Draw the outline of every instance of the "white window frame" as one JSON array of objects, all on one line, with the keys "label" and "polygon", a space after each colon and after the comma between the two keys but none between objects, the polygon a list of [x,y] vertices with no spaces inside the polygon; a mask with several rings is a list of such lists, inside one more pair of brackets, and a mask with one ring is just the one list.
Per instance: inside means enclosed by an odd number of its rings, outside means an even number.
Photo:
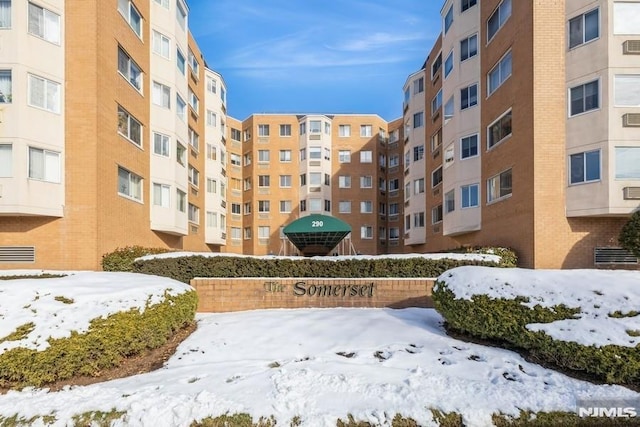
[{"label": "white window frame", "polygon": [[[509,139],[512,135],[512,126],[513,122],[512,113],[512,109],[510,108],[501,115],[488,126],[487,127],[487,151],[492,149],[503,142]],[[507,117],[507,116],[511,116],[511,131],[507,134],[501,135],[500,139],[493,142],[491,141],[492,137],[492,129],[495,125],[501,128],[501,123],[503,119]]]},{"label": "white window frame", "polygon": [[7,104],[12,103],[12,69],[0,69],[0,82],[3,82],[4,84],[0,86],[0,104]]},{"label": "white window frame", "polygon": [[349,175],[340,175],[338,180],[339,186],[339,188],[351,188],[351,176]]},{"label": "white window frame", "polygon": [[339,201],[338,208],[338,212],[343,214],[347,214],[351,213],[351,207],[352,203],[351,201],[347,201],[341,200],[343,201]]},{"label": "white window frame", "polygon": [[362,226],[361,227],[361,236],[360,236],[362,240],[369,240],[373,239],[373,227],[364,225]]},{"label": "white window frame", "polygon": [[[118,166],[118,194],[121,196],[134,201],[141,202],[143,201],[143,178],[140,176],[121,166]],[[127,173],[129,193],[124,192],[125,190],[120,188],[120,171]],[[134,187],[138,189],[137,193],[131,191]]]},{"label": "white window frame", "polygon": [[451,72],[453,71],[454,67],[454,51],[455,50],[451,49],[444,62],[444,78],[446,79]]},{"label": "white window frame", "polygon": [[350,137],[351,135],[351,126],[347,124],[342,124],[340,125],[339,126],[339,137]]},{"label": "white window frame", "polygon": [[[118,10],[122,16],[129,25],[133,32],[142,40],[143,28],[143,24],[144,20],[141,14],[132,2],[128,0],[118,0]],[[135,28],[135,21],[131,17],[136,15],[139,23],[139,28]],[[126,10],[123,10],[123,7],[126,7]]]},{"label": "white window frame", "polygon": [[199,216],[200,208],[195,205],[191,203],[188,203],[188,221],[194,224],[199,224]]},{"label": "white window frame", "polygon": [[[460,90],[460,97],[461,95],[460,107],[461,111],[465,110],[472,107],[477,106],[478,102],[478,83],[475,83],[461,89]],[[464,101],[465,99],[464,95],[466,92],[466,106]],[[475,96],[472,95],[473,91],[475,91]]]},{"label": "white window frame", "polygon": [[177,92],[176,97],[176,114],[182,121],[186,122],[187,104],[180,95]]},{"label": "white window frame", "polygon": [[[478,51],[478,34],[476,33],[465,38],[460,41],[460,62],[463,62],[477,55]],[[471,47],[475,44],[475,48]]]},{"label": "white window frame", "polygon": [[206,114],[207,114],[207,118],[206,122],[208,126],[212,127],[216,127],[217,125],[217,116],[216,112],[211,110],[207,109]]},{"label": "white window frame", "polygon": [[261,137],[269,137],[270,135],[270,128],[269,124],[258,124],[258,136]]},{"label": "white window frame", "polygon": [[270,161],[270,151],[268,150],[258,150],[258,163],[269,163]]},{"label": "white window frame", "polygon": [[[28,105],[37,108],[58,114],[60,113],[61,95],[61,84],[57,82],[29,73],[28,74]],[[34,87],[36,81],[42,85],[42,105],[38,104],[37,99],[33,97],[38,95]]]},{"label": "white window frame", "polygon": [[360,137],[372,137],[372,129],[373,129],[372,125],[368,124],[363,124],[365,125],[360,125]]},{"label": "white window frame", "polygon": [[[574,117],[600,110],[601,106],[601,89],[600,78],[598,78],[569,88],[568,93],[568,113],[569,117]],[[585,93],[587,86],[591,86],[595,83],[597,90],[597,104],[587,109],[587,97]],[[573,91],[580,88],[582,89],[582,111],[574,113],[573,110],[573,104],[572,95]]]},{"label": "white window frame", "polygon": [[339,163],[351,163],[351,151],[349,150],[339,150],[339,154],[338,159]]},{"label": "white window frame", "polygon": [[279,187],[282,188],[291,188],[292,186],[292,175],[279,175]]},{"label": "white window frame", "polygon": [[186,192],[183,191],[178,188],[176,190],[176,208],[179,212],[186,213],[187,205],[187,196]]},{"label": "white window frame", "polygon": [[[487,20],[486,26],[487,34],[487,44],[491,42],[495,36],[500,30],[508,20],[512,13],[512,0],[503,0],[496,8]],[[496,16],[498,21],[498,26],[492,35],[489,26],[490,21]]]},{"label": "white window frame", "polygon": [[369,189],[373,187],[373,178],[370,174],[365,176],[360,176],[360,188],[363,189]]},{"label": "white window frame", "polygon": [[[466,209],[475,208],[479,207],[480,199],[480,187],[478,183],[472,183],[474,184],[464,185],[460,187],[461,209]],[[475,191],[475,204],[473,204],[472,191]],[[466,197],[465,196],[465,191],[467,192]]]},{"label": "white window frame", "polygon": [[[48,42],[58,45],[61,43],[61,34],[60,15],[50,10],[29,1],[28,6],[28,33]],[[40,14],[38,21],[34,21],[30,18],[36,13]],[[31,13],[33,9],[35,12]]]},{"label": "white window frame", "polygon": [[171,43],[171,39],[167,36],[157,30],[153,30],[152,35],[152,44],[153,52],[166,59],[170,59]]},{"label": "white window frame", "polygon": [[153,153],[160,156],[165,157],[170,157],[171,147],[170,140],[170,136],[157,132],[153,132]]},{"label": "white window frame", "polygon": [[373,213],[373,202],[370,200],[364,200],[360,202],[360,213],[367,214]]},{"label": "white window frame", "polygon": [[[143,141],[144,129],[142,123],[139,121],[125,109],[118,104],[118,133],[125,138],[130,142],[139,148],[143,148]],[[126,124],[126,129],[121,128],[121,119],[123,116]],[[139,135],[134,134],[136,128],[138,129]]]},{"label": "white window frame", "polygon": [[171,186],[166,184],[158,183],[153,182],[152,186],[153,196],[153,205],[163,208],[170,208],[170,202]]},{"label": "white window frame", "polygon": [[170,86],[161,83],[154,80],[152,87],[152,101],[154,105],[167,109],[170,109],[171,105],[170,101],[171,97],[171,90]]},{"label": "white window frame", "polygon": [[363,150],[361,151],[360,152],[360,163],[372,163],[373,161],[373,154],[371,150]]},{"label": "white window frame", "polygon": [[444,209],[444,213],[445,215],[455,211],[455,190],[453,189],[444,194],[444,201],[443,205]]},{"label": "white window frame", "polygon": [[291,124],[280,124],[279,127],[279,135],[282,137],[291,137],[292,135],[292,128]]},{"label": "white window frame", "polygon": [[[600,149],[596,149],[570,154],[569,156],[568,177],[570,186],[586,184],[591,183],[598,182],[602,180],[602,154]],[[597,177],[595,178],[588,179],[589,172],[588,167],[589,164],[587,160],[588,155],[597,153],[598,158],[598,162]],[[582,156],[582,179],[574,181],[573,178],[574,173],[573,170],[573,158],[577,156]]]},{"label": "white window frame", "polygon": [[279,161],[283,163],[290,163],[292,160],[292,150],[280,150],[279,153]]},{"label": "white window frame", "polygon": [[413,114],[413,128],[420,128],[424,126],[424,113],[425,112],[421,111]]},{"label": "white window frame", "polygon": [[118,49],[118,71],[123,78],[135,89],[142,94],[143,88],[144,75],[141,68],[119,44]]},{"label": "white window frame", "polygon": [[6,18],[2,21],[0,21],[0,29],[10,29],[12,26],[12,0],[3,0],[3,3],[9,4],[4,7],[9,11],[5,13],[4,18]]},{"label": "white window frame", "polygon": [[454,20],[453,9],[453,4],[452,4],[447,11],[443,17],[443,33],[445,36],[452,25]]},{"label": "white window frame", "polygon": [[9,143],[1,142],[0,145],[0,178],[8,178],[13,176],[13,144]]},{"label": "white window frame", "polygon": [[[567,29],[567,36],[569,49],[573,49],[594,41],[600,38],[600,19],[599,6],[586,12],[569,19]],[[595,13],[596,16],[597,32],[596,36],[590,37],[587,41],[587,18]],[[571,29],[574,24],[578,24],[580,28],[576,28],[576,33],[580,31],[580,42],[572,41],[572,35]]]},{"label": "white window frame", "polygon": [[[496,91],[503,85],[505,81],[509,79],[513,73],[513,66],[512,53],[511,49],[506,52],[494,66],[487,74],[487,96],[491,96]],[[498,73],[498,82],[496,86],[492,88],[491,80],[494,73]],[[509,65],[507,74],[506,66],[508,60]]]},{"label": "white window frame", "polygon": [[[463,160],[473,158],[479,156],[480,149],[480,145],[479,134],[471,134],[473,135],[468,135],[464,137],[460,138],[460,159]],[[474,141],[472,140],[475,139],[475,154],[471,154],[472,149],[472,145],[469,145],[468,152],[469,150],[469,154],[465,156],[465,150],[464,145],[466,140],[470,143]]]},{"label": "white window frame", "polygon": [[[503,171],[487,179],[487,204],[491,204],[508,198],[512,196],[513,190],[513,177],[512,168]],[[507,173],[511,174],[511,186],[508,193],[502,194],[502,176]],[[494,194],[494,191],[497,191],[497,194]],[[497,182],[497,186],[493,184]]]},{"label": "white window frame", "polygon": [[290,200],[280,200],[279,207],[279,212],[282,213],[291,213],[292,209],[292,201]]},{"label": "white window frame", "polygon": [[[29,146],[28,169],[28,175],[29,179],[52,183],[60,183],[62,175],[61,166],[61,153],[40,148]],[[36,168],[31,166],[36,162],[33,155],[34,151],[41,155],[42,163],[37,165],[39,170],[41,170],[41,174],[36,175]]]}]

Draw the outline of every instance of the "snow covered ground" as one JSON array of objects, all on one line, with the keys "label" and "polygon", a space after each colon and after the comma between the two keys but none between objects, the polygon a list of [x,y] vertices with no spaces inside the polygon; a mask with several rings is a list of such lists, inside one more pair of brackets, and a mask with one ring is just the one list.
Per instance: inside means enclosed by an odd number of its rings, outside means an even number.
[{"label": "snow covered ground", "polygon": [[[354,418],[384,425],[397,413],[413,418],[421,425],[434,425],[429,408],[461,413],[467,426],[491,426],[491,414],[499,412],[518,416],[520,409],[536,411],[575,411],[576,399],[639,399],[640,395],[620,386],[593,385],[529,363],[513,352],[462,342],[446,336],[438,313],[429,309],[343,309],[266,310],[198,315],[198,330],[186,340],[163,368],[154,372],[88,386],[70,388],[53,393],[43,389],[28,389],[0,395],[0,416],[30,417],[54,414],[57,426],[70,425],[73,415],[91,411],[127,411],[119,426],[188,426],[192,421],[223,414],[245,412],[257,417],[274,415],[280,425],[287,425],[293,417],[300,416],[304,426],[335,426],[336,420],[352,414]],[[98,312],[107,300],[117,308],[145,303],[148,293],[156,294],[149,281],[157,280],[157,289],[179,289],[172,280],[121,273],[82,273],[64,279],[25,279],[0,282],[1,325],[19,313],[22,320],[49,324],[53,317],[61,317],[70,324],[86,324],[89,318],[107,313]],[[61,309],[55,295],[64,295],[93,309],[59,312],[58,316],[46,317],[44,311]],[[36,310],[40,315],[29,316],[16,299],[5,299],[11,292],[24,295],[23,300],[33,301],[35,291],[45,301]],[[584,275],[575,283],[562,283],[574,286],[589,282],[591,275]],[[80,277],[86,285],[80,290]],[[138,285],[147,290],[138,293]]]}]

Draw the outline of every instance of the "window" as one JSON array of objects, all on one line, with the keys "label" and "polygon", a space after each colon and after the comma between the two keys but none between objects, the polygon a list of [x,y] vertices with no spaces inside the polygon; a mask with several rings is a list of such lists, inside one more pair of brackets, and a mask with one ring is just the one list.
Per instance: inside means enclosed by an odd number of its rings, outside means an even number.
[{"label": "window", "polygon": [[360,128],[360,136],[363,137],[371,137],[372,135],[372,126],[370,125],[361,125]]},{"label": "window", "polygon": [[326,147],[323,149],[324,153],[324,160],[330,160],[331,156],[331,150],[328,148]]},{"label": "window", "polygon": [[269,135],[269,125],[267,124],[259,124],[258,127],[258,136],[261,137],[268,137]]},{"label": "window", "polygon": [[424,123],[424,113],[422,112],[418,112],[413,115],[413,126],[414,128],[418,128],[423,127]]},{"label": "window", "polygon": [[452,95],[447,101],[444,107],[444,118],[445,122],[446,122],[453,118],[454,114],[455,107],[454,100],[454,96]]},{"label": "window", "polygon": [[360,179],[360,188],[372,188],[372,176],[361,176]]},{"label": "window", "polygon": [[189,49],[188,54],[188,61],[192,74],[195,78],[197,81],[199,74],[199,64],[195,55],[192,51],[193,50]]},{"label": "window", "polygon": [[170,207],[170,194],[171,186],[163,184],[153,183],[153,205],[166,208]]},{"label": "window", "polygon": [[487,180],[487,202],[489,203],[506,197],[512,195],[512,171],[513,170],[509,169]]},{"label": "window", "polygon": [[511,76],[512,72],[512,60],[511,51],[509,51],[493,68],[488,74],[488,95],[490,95],[494,92]]},{"label": "window", "polygon": [[220,94],[221,100],[224,106],[226,103],[226,91],[224,87],[221,87]]},{"label": "window", "polygon": [[11,17],[12,13],[11,2],[13,0],[0,0],[0,28],[11,28]]},{"label": "window", "polygon": [[372,163],[372,151],[361,151],[360,154],[360,163]]},{"label": "window", "polygon": [[620,2],[616,1],[613,5],[613,33],[617,35],[620,34],[640,34],[640,5],[636,2]]},{"label": "window", "polygon": [[259,200],[258,203],[258,212],[261,213],[266,213],[270,212],[270,201],[268,200]]},{"label": "window", "polygon": [[282,124],[278,127],[280,127],[280,136],[291,136],[291,130],[292,128],[290,124]]},{"label": "window", "polygon": [[445,213],[449,213],[454,211],[455,209],[455,192],[456,191],[452,190],[448,192],[447,192],[444,197],[444,201]]},{"label": "window", "polygon": [[187,25],[186,21],[187,17],[187,14],[185,9],[180,0],[176,2],[177,9],[176,7],[176,18],[179,25],[182,30],[186,30]]},{"label": "window", "polygon": [[200,150],[199,149],[199,136],[190,126],[188,129],[189,141],[189,145],[196,151]]},{"label": "window", "polygon": [[321,147],[315,146],[311,146],[313,147],[309,147],[309,159],[315,159],[313,160],[321,159],[322,157],[322,151]]},{"label": "window", "polygon": [[12,103],[12,70],[0,70],[0,103]]},{"label": "window", "polygon": [[461,151],[460,153],[461,159],[464,159],[477,156],[478,154],[478,134],[469,136],[461,138]]},{"label": "window", "polygon": [[425,216],[424,212],[413,213],[414,223],[414,227],[424,227],[425,225]]},{"label": "window", "polygon": [[301,213],[302,212],[305,212],[307,210],[306,207],[306,200],[301,200],[299,204]]},{"label": "window", "polygon": [[504,24],[511,15],[512,8],[511,5],[511,0],[503,0],[489,18],[487,22],[487,41],[490,42],[495,35]]},{"label": "window", "polygon": [[421,160],[424,158],[424,145],[420,145],[413,148],[413,162]]},{"label": "window", "polygon": [[163,34],[157,31],[153,30],[152,40],[153,52],[165,58],[169,59],[170,55],[170,39]]},{"label": "window", "polygon": [[441,205],[435,206],[437,207],[432,208],[432,224],[436,224],[442,221],[443,219],[443,206]]},{"label": "window", "polygon": [[330,174],[325,173],[324,176],[324,185],[329,186],[331,185],[331,178]]},{"label": "window", "polygon": [[159,133],[154,132],[154,141],[153,148],[154,154],[161,155],[159,156],[169,157],[170,149],[170,140],[169,136]]},{"label": "window", "polygon": [[280,203],[280,212],[283,213],[290,213],[292,210],[292,201],[290,200],[281,200]]},{"label": "window", "polygon": [[476,5],[477,1],[478,0],[462,0],[461,3],[461,12],[463,12],[472,7]]},{"label": "window", "polygon": [[351,152],[348,150],[339,150],[339,159],[338,157],[339,163],[350,163],[351,161]]},{"label": "window", "polygon": [[183,166],[185,166],[186,160],[186,147],[179,142],[177,142],[176,147],[176,154],[177,162]]},{"label": "window", "polygon": [[[127,197],[140,201],[142,200],[142,178],[139,176],[121,167],[118,167],[118,194]],[[31,167],[31,161],[30,164]]]},{"label": "window", "polygon": [[477,91],[478,87],[476,83],[472,85],[465,88],[461,89],[461,110],[463,110],[473,106],[477,105]]},{"label": "window", "polygon": [[372,213],[373,211],[373,205],[372,201],[367,201],[361,201],[360,204],[360,212],[363,213]]},{"label": "window", "polygon": [[217,213],[208,211],[206,213],[206,226],[211,228],[216,227],[217,227]]},{"label": "window", "polygon": [[181,212],[186,212],[186,193],[178,189],[177,189],[176,193],[177,199],[177,210]]},{"label": "window", "polygon": [[125,0],[118,0],[118,9],[124,18],[129,24],[135,33],[141,38],[142,36],[142,19],[140,14],[135,7],[131,1]]},{"label": "window", "polygon": [[126,111],[122,107],[118,106],[118,132],[136,145],[142,148],[142,124],[138,121]]},{"label": "window", "polygon": [[596,181],[600,180],[600,150],[595,150],[570,155],[570,184],[575,184],[579,183]]},{"label": "window", "polygon": [[[60,44],[60,16],[55,13],[29,2],[29,12],[28,29],[29,33],[45,40],[56,44]],[[2,9],[11,14],[10,5],[8,11],[5,10],[7,6],[3,7],[0,4],[0,14],[4,13]],[[137,32],[139,36],[141,33]]]},{"label": "window", "polygon": [[414,180],[414,193],[415,195],[420,194],[425,192],[425,182],[424,178],[422,178]]},{"label": "window", "polygon": [[390,168],[399,166],[399,158],[400,158],[398,154],[391,154],[388,160],[388,167]]},{"label": "window", "polygon": [[54,183],[59,183],[61,178],[60,153],[47,150],[29,147],[29,178]]},{"label": "window", "polygon": [[251,202],[245,202],[244,205],[244,214],[246,215],[251,214],[252,210],[252,207]]},{"label": "window", "polygon": [[431,138],[431,151],[434,152],[441,146],[442,142],[442,129],[439,129]]},{"label": "window", "polygon": [[339,188],[350,188],[351,186],[351,177],[348,175],[341,175],[338,180],[339,186]]},{"label": "window", "polygon": [[[614,80],[614,92],[615,106],[640,107],[640,75],[615,75]],[[0,71],[0,86],[1,88],[2,75]]]},{"label": "window", "polygon": [[168,109],[170,108],[170,87],[155,81],[153,83],[152,98],[152,102],[156,105]]},{"label": "window", "polygon": [[299,150],[299,153],[300,161],[304,161],[306,158],[306,150],[307,149],[303,148]]},{"label": "window", "polygon": [[301,174],[299,175],[300,181],[300,186],[305,186],[306,184],[306,174]]},{"label": "window", "polygon": [[399,178],[391,178],[388,183],[388,187],[389,191],[398,191],[400,187],[400,183]]},{"label": "window", "polygon": [[322,173],[318,172],[310,172],[309,175],[309,181],[310,185],[314,186],[318,186],[322,185]]},{"label": "window", "polygon": [[313,134],[316,134],[321,133],[321,121],[317,120],[311,120],[309,124],[310,124],[309,128],[309,132]]},{"label": "window", "polygon": [[309,210],[312,212],[321,212],[322,210],[322,199],[310,199],[309,202]]},{"label": "window", "polygon": [[231,139],[235,141],[241,141],[241,131],[237,129],[232,128],[231,131]]},{"label": "window", "polygon": [[252,163],[252,159],[251,154],[250,152],[243,154],[243,160],[244,166],[247,166],[251,164]]},{"label": "window", "polygon": [[[229,155],[230,160],[230,164],[236,166],[241,166],[241,157],[239,154],[235,153],[230,153],[230,157]],[[214,149],[215,151],[215,147],[211,147]],[[211,160],[215,160],[215,156],[214,158]]]},{"label": "window", "polygon": [[12,175],[12,144],[0,144],[0,178],[11,177]]},{"label": "window", "polygon": [[460,61],[463,61],[476,55],[477,55],[477,34],[475,34],[463,40],[460,43]]},{"label": "window", "polygon": [[508,137],[512,135],[512,111],[510,110],[498,119],[488,127],[488,132],[487,149],[490,149]]},{"label": "window", "polygon": [[577,86],[570,89],[570,115],[572,116],[592,110],[599,109],[599,84],[598,79],[594,81]]},{"label": "window", "polygon": [[[640,179],[640,159],[640,147],[615,147],[615,179],[635,180]],[[1,171],[1,164],[2,162],[1,157],[2,153],[0,152],[0,176],[2,176]],[[2,146],[0,146],[1,151]]]},{"label": "window", "polygon": [[223,230],[227,229],[226,228],[226,216],[222,214],[220,214],[220,228]]},{"label": "window", "polygon": [[217,92],[217,81],[214,79],[210,77],[207,77],[207,91],[214,94]]},{"label": "window", "polygon": [[444,163],[445,167],[447,167],[453,163],[455,158],[454,149],[455,149],[454,144],[450,144],[445,150],[444,155]]},{"label": "window", "polygon": [[431,71],[432,80],[434,76],[435,76],[441,67],[442,63],[442,55],[440,52],[432,64]]},{"label": "window", "polygon": [[291,179],[291,175],[280,175],[280,188],[290,188],[291,186],[292,181]]},{"label": "window", "polygon": [[51,112],[58,113],[60,112],[60,84],[41,77],[30,74],[28,76],[28,81],[29,105],[47,110]]},{"label": "window", "polygon": [[329,122],[325,122],[324,125],[324,133],[328,135],[331,133],[331,124]]},{"label": "window", "polygon": [[390,203],[389,206],[389,215],[398,215],[399,213],[399,207],[398,203]]},{"label": "window", "polygon": [[199,185],[199,171],[190,165],[189,164],[188,171],[188,180],[190,184],[197,188]]},{"label": "window", "polygon": [[280,162],[291,162],[292,158],[292,154],[291,150],[280,150],[279,153],[279,158]]},{"label": "window", "polygon": [[373,227],[371,226],[361,226],[361,239],[373,239]]},{"label": "window", "polygon": [[169,9],[169,0],[155,0],[156,3],[160,5],[166,9]]},{"label": "window", "polygon": [[405,168],[409,166],[410,164],[411,159],[411,155],[410,150],[407,150],[405,153]]},{"label": "window", "polygon": [[597,8],[591,11],[573,18],[569,22],[569,48],[573,48],[595,39],[599,37],[599,11]]},{"label": "window", "polygon": [[217,193],[217,182],[215,179],[207,178],[207,182],[206,187],[207,193],[213,194]]},{"label": "window", "polygon": [[258,150],[258,162],[266,163],[270,161],[270,151],[268,150]]},{"label": "window", "polygon": [[413,81],[413,93],[416,94],[422,93],[424,90],[424,79],[425,78],[421,77],[418,79]]},{"label": "window", "polygon": [[192,90],[190,88],[188,93],[189,97],[189,104],[192,109],[194,113],[198,114],[199,112],[199,100]]},{"label": "window", "polygon": [[392,240],[398,240],[399,238],[399,228],[397,227],[393,227],[389,228],[389,239]]},{"label": "window", "polygon": [[179,50],[181,49],[177,49],[177,53],[176,56],[177,62],[176,62],[178,70],[179,70],[182,75],[186,75],[186,60],[184,54]]},{"label": "window", "polygon": [[351,129],[350,125],[339,125],[339,137],[350,137],[351,135]]},{"label": "window", "polygon": [[177,116],[183,120],[184,121],[186,121],[186,104],[185,102],[179,94],[177,94],[176,97],[176,108]]},{"label": "window", "polygon": [[444,18],[444,34],[446,34],[450,28],[453,22],[453,4],[448,10],[445,15]]},{"label": "window", "polygon": [[306,134],[306,124],[305,122],[301,122],[299,125],[299,133],[302,135]]},{"label": "window", "polygon": [[339,207],[339,213],[351,213],[351,201],[339,201],[338,209]]},{"label": "window", "polygon": [[324,202],[324,211],[327,212],[331,212],[331,201],[325,199]]},{"label": "window", "polygon": [[405,232],[408,232],[411,228],[411,217],[410,215],[406,215],[405,218]]},{"label": "window", "polygon": [[432,116],[439,112],[442,105],[442,89],[440,89],[437,94],[433,99],[431,104],[432,112]]},{"label": "window", "polygon": [[438,185],[442,182],[443,178],[442,165],[432,172],[432,187],[436,187]]},{"label": "window", "polygon": [[216,127],[217,123],[217,116],[215,112],[211,110],[207,110],[206,114],[207,120],[207,125],[212,127]]},{"label": "window", "polygon": [[258,186],[261,187],[269,187],[270,185],[270,175],[259,175],[258,178],[258,182],[259,182]]},{"label": "window", "polygon": [[129,56],[121,47],[118,47],[118,70],[123,77],[132,85],[139,91],[142,91],[142,72],[140,68]]},{"label": "window", "polygon": [[450,73],[453,69],[453,63],[454,59],[453,50],[450,51],[452,52],[450,52],[445,60],[444,69],[444,77],[446,78]]},{"label": "window", "polygon": [[199,224],[199,208],[193,204],[189,203],[188,206],[188,221],[193,222],[191,223]]},{"label": "window", "polygon": [[471,185],[461,186],[461,207],[464,208],[476,207],[479,206],[479,184],[473,184]]}]

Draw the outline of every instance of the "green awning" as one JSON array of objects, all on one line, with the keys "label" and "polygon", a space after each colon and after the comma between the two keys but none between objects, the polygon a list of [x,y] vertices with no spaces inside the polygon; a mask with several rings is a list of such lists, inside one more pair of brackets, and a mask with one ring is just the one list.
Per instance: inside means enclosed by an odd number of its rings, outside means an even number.
[{"label": "green awning", "polygon": [[337,218],[324,215],[315,214],[303,217],[291,223],[284,228],[283,232],[292,243],[305,255],[326,255],[342,241],[351,231],[350,225]]}]

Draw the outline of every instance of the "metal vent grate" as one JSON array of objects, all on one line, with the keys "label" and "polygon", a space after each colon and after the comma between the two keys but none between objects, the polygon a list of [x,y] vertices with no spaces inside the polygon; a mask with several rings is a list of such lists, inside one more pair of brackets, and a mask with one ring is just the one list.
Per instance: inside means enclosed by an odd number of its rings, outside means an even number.
[{"label": "metal vent grate", "polygon": [[640,187],[624,187],[623,192],[623,196],[624,200],[636,200],[640,199]]},{"label": "metal vent grate", "polygon": [[623,44],[623,54],[640,54],[640,40],[626,40]]},{"label": "metal vent grate", "polygon": [[35,246],[0,246],[0,263],[31,263],[35,262]]},{"label": "metal vent grate", "polygon": [[622,248],[614,247],[595,247],[594,252],[595,264],[638,264],[638,259],[630,252]]},{"label": "metal vent grate", "polygon": [[623,127],[640,127],[640,113],[628,113],[623,115]]}]

